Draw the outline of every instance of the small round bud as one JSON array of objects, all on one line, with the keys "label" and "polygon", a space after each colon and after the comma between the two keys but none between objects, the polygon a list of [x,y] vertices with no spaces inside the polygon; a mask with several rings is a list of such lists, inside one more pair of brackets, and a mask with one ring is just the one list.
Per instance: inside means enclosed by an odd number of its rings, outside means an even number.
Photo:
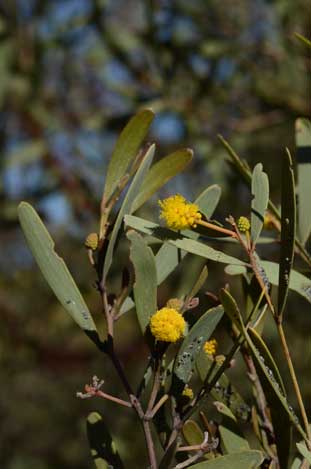
[{"label": "small round bud", "polygon": [[90,249],[93,251],[95,251],[97,249],[99,240],[98,238],[98,234],[96,233],[90,233],[86,238],[85,243],[84,243],[86,248]]},{"label": "small round bud", "polygon": [[218,354],[215,358],[215,362],[216,360],[217,365],[221,366],[225,361],[226,359],[225,355],[221,354],[219,356]]},{"label": "small round bud", "polygon": [[237,224],[238,230],[242,233],[244,233],[250,230],[250,222],[248,218],[246,217],[242,216],[238,219]]}]

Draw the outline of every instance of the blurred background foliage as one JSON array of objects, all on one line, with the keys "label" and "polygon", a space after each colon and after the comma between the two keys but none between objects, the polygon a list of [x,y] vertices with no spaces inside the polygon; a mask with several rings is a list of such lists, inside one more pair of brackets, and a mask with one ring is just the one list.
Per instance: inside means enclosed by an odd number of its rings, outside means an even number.
[{"label": "blurred background foliage", "polygon": [[[106,388],[116,394],[122,393],[110,364],[97,355],[96,350],[59,306],[34,263],[17,222],[16,207],[21,199],[31,202],[42,215],[55,239],[58,251],[64,256],[98,323],[103,323],[96,292],[92,284],[95,278],[89,266],[83,246],[85,235],[96,228],[105,171],[117,136],[129,118],[141,107],[152,107],[157,115],[149,138],[157,143],[157,155],[162,156],[182,146],[193,147],[195,157],[190,169],[163,190],[162,195],[180,192],[191,200],[208,184],[219,183],[224,191],[216,216],[222,221],[228,215],[249,214],[249,192],[225,163],[225,153],[217,139],[217,133],[223,134],[251,166],[262,160],[270,179],[272,197],[277,203],[280,195],[280,159],[285,146],[294,149],[294,121],[297,116],[308,116],[310,109],[308,82],[311,55],[294,37],[294,31],[308,35],[310,12],[307,0],[126,0],[0,0],[0,78],[1,172],[0,195],[1,250],[0,254],[1,362],[2,391],[0,395],[1,434],[0,441],[0,466],[10,469],[82,468],[91,467],[85,431],[85,419],[89,411],[95,409],[103,412],[130,467],[138,467],[141,448],[131,442],[134,434],[140,431],[129,412],[116,420],[113,404],[94,401],[78,401],[75,396],[93,374],[106,377]],[[311,401],[311,388],[308,376],[311,353],[310,341],[304,333],[311,322],[306,303],[291,294],[288,311],[287,329],[307,403]],[[137,358],[145,355],[133,317],[130,313],[118,326],[119,351],[135,384],[138,380],[138,372],[145,364]],[[208,288],[212,291],[224,283],[222,270],[217,267],[209,277]],[[142,210],[155,219],[158,211],[155,198]],[[273,330],[267,327],[267,340],[279,358]],[[160,293],[166,300],[172,292],[169,280]],[[126,247],[120,253],[120,266],[127,262]],[[274,248],[269,248],[264,254],[275,256]]]}]

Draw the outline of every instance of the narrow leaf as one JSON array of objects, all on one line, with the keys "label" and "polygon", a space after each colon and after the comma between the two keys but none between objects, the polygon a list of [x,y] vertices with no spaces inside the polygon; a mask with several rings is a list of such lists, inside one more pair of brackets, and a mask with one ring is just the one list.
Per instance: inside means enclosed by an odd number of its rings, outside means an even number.
[{"label": "narrow leaf", "polygon": [[139,192],[133,203],[132,212],[133,213],[141,206],[155,193],[163,186],[186,167],[191,161],[193,154],[192,150],[188,149],[181,149],[163,158],[158,162],[152,166],[143,182]]},{"label": "narrow leaf", "polygon": [[[209,393],[214,401],[220,401],[225,404],[238,419],[247,420],[249,415],[250,409],[235,387],[228,378],[224,372]],[[210,358],[203,349],[201,351],[196,360],[196,367],[201,381],[208,386],[212,381],[220,366],[215,360]]]},{"label": "narrow leaf", "polygon": [[297,162],[298,190],[298,225],[299,237],[304,245],[309,237],[311,230],[311,213],[310,209],[311,191],[311,187],[310,183],[311,177],[311,121],[299,118],[296,122],[295,129],[296,127],[296,140],[297,154],[296,158]]},{"label": "narrow leaf", "polygon": [[254,450],[250,450],[248,451],[243,451],[222,456],[216,458],[208,461],[201,462],[197,464],[190,466],[193,469],[254,469],[258,468],[264,459],[264,455],[260,451]]},{"label": "narrow leaf", "polygon": [[63,259],[54,250],[54,242],[36,211],[32,206],[25,202],[21,202],[18,208],[18,214],[21,225],[30,249],[44,277],[60,302],[67,311],[82,329],[90,333],[96,333],[96,327],[86,304],[67,267]]},{"label": "narrow leaf", "polygon": [[253,245],[255,245],[260,235],[263,226],[265,211],[266,211],[269,199],[269,183],[267,175],[263,171],[261,163],[258,163],[253,170],[252,179],[251,189],[253,198],[252,202],[251,219],[251,233],[252,241]]},{"label": "narrow leaf", "polygon": [[140,188],[146,174],[151,164],[153,157],[154,157],[155,147],[156,146],[152,145],[147,152],[136,173],[125,197],[122,204],[120,209],[111,234],[104,263],[103,272],[103,280],[105,280],[112,263],[113,254],[115,245],[117,238],[118,233],[120,228],[125,214],[130,213],[131,211],[132,204]]},{"label": "narrow leaf", "polygon": [[131,162],[135,157],[148,131],[155,114],[151,110],[147,109],[141,111],[131,118],[121,133],[118,139],[115,147],[108,167],[104,191],[104,198],[108,200],[116,188],[121,179],[125,174]]},{"label": "narrow leaf", "polygon": [[[254,344],[245,328],[244,327],[243,333],[253,357],[254,363],[269,406],[273,421],[279,418],[279,423],[288,427],[290,423],[293,425],[303,438],[305,438],[305,433],[299,423],[299,420],[290,407],[271,370],[271,373],[263,361],[259,352]],[[283,444],[280,440],[278,447]],[[283,452],[278,455],[282,457]],[[279,438],[277,434],[275,438]],[[284,463],[283,459],[280,463]]]},{"label": "narrow leaf", "polygon": [[310,465],[311,465],[311,452],[306,448],[305,444],[301,443],[297,443],[296,446],[301,455],[307,460]]},{"label": "narrow leaf", "polygon": [[295,32],[294,34],[298,40],[299,39],[304,45],[307,45],[310,49],[311,47],[311,41],[307,38],[299,33]]},{"label": "narrow leaf", "polygon": [[131,227],[146,234],[151,235],[163,241],[166,241],[170,244],[190,253],[221,263],[232,263],[240,265],[246,265],[243,261],[239,260],[220,251],[218,251],[200,242],[168,229],[160,227],[159,225],[135,216],[128,215],[124,218],[127,226]]},{"label": "narrow leaf", "polygon": [[191,378],[196,358],[200,352],[204,344],[209,338],[213,332],[223,315],[223,306],[218,306],[210,309],[205,313],[204,313],[194,325],[184,340],[179,350],[174,363],[173,372],[175,376],[185,384],[189,382]]},{"label": "narrow leaf", "polygon": [[157,278],[156,267],[153,253],[144,240],[137,232],[131,230],[126,234],[131,243],[130,257],[134,267],[135,273],[134,294],[137,316],[143,334],[144,334],[149,323],[151,315],[154,314],[157,308]]},{"label": "narrow leaf", "polygon": [[[290,279],[289,285],[289,289],[294,291],[305,298],[309,302],[311,303],[311,280],[307,277],[300,273],[292,269]],[[270,283],[274,285],[278,286],[279,276],[279,264],[269,261],[265,261],[261,260],[260,262],[267,276]],[[240,266],[230,265],[225,268],[226,273],[230,275],[238,275],[243,274],[247,272],[246,266]]]},{"label": "narrow leaf", "polygon": [[[277,405],[276,409],[270,409],[273,427],[275,435],[277,450],[281,468],[287,469],[288,465],[288,462],[290,454],[291,440],[291,425],[290,427],[287,413],[278,405]],[[258,351],[260,359],[264,365],[269,376],[273,381],[275,386],[281,391],[282,395],[286,396],[285,388],[280,373],[274,360],[267,346],[264,342],[262,338],[258,335],[254,329],[249,328],[248,332],[254,344]],[[269,401],[269,395],[266,395],[267,401],[270,406],[274,404],[275,400],[271,397]]]},{"label": "narrow leaf", "polygon": [[240,331],[242,324],[243,326],[243,319],[237,304],[235,300],[229,292],[229,291],[225,289],[221,289],[219,296],[221,302],[226,313],[231,320],[238,328]]},{"label": "narrow leaf", "polygon": [[89,413],[87,420],[87,431],[91,452],[92,458],[97,469],[108,469],[112,467],[115,469],[123,469],[124,466],[105,423],[102,416],[96,412]]},{"label": "narrow leaf", "polygon": [[242,432],[237,422],[236,418],[229,408],[221,402],[217,401],[214,404],[218,411],[218,412],[222,414],[222,419],[220,424],[218,428],[221,439],[221,445],[225,453],[232,453],[238,451],[248,450],[250,449],[249,445]]},{"label": "narrow leaf", "polygon": [[291,155],[287,149],[283,163],[282,172],[282,181],[281,226],[281,243],[280,258],[279,279],[278,302],[278,315],[282,315],[285,307],[288,294],[289,284],[294,255],[295,239],[296,213],[295,186],[294,173]]}]

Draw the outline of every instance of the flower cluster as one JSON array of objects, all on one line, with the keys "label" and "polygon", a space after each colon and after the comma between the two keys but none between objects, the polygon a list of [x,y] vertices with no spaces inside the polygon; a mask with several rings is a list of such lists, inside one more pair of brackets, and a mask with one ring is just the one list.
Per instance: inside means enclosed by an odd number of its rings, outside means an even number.
[{"label": "flower cluster", "polygon": [[187,202],[185,198],[179,194],[172,196],[167,198],[162,201],[158,201],[161,208],[160,218],[164,219],[168,227],[175,230],[182,230],[191,228],[195,228],[202,217],[201,213],[199,212],[199,208],[196,204]]},{"label": "flower cluster", "polygon": [[156,312],[150,319],[150,329],[152,334],[158,341],[171,342],[175,342],[181,338],[185,334],[187,324],[183,317],[181,313],[176,310],[172,308],[164,307]]},{"label": "flower cluster", "polygon": [[242,216],[238,218],[237,224],[238,230],[242,233],[244,233],[250,230],[250,222],[248,218],[243,216]]},{"label": "flower cluster", "polygon": [[212,339],[206,342],[205,342],[204,346],[204,350],[208,355],[215,356],[217,348],[217,343],[216,339]]}]

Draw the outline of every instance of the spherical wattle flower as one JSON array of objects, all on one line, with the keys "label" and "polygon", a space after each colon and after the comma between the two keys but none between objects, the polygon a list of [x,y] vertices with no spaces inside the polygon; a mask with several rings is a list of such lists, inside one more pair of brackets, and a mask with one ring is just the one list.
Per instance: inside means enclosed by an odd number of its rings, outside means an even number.
[{"label": "spherical wattle flower", "polygon": [[196,227],[198,222],[201,220],[202,216],[197,205],[193,203],[187,202],[185,198],[179,194],[172,196],[158,202],[161,208],[160,218],[165,220],[167,226],[172,229],[177,230],[182,230]]},{"label": "spherical wattle flower", "polygon": [[248,218],[243,216],[242,216],[238,218],[237,224],[238,230],[242,233],[244,233],[250,230],[250,222]]},{"label": "spherical wattle flower", "polygon": [[216,353],[217,346],[217,342],[216,339],[212,339],[206,342],[205,341],[204,347],[204,351],[209,355],[214,356]]},{"label": "spherical wattle flower", "polygon": [[158,341],[171,342],[175,342],[181,338],[185,333],[187,324],[183,317],[181,313],[174,309],[165,307],[156,312],[150,319],[150,329],[152,334]]}]

